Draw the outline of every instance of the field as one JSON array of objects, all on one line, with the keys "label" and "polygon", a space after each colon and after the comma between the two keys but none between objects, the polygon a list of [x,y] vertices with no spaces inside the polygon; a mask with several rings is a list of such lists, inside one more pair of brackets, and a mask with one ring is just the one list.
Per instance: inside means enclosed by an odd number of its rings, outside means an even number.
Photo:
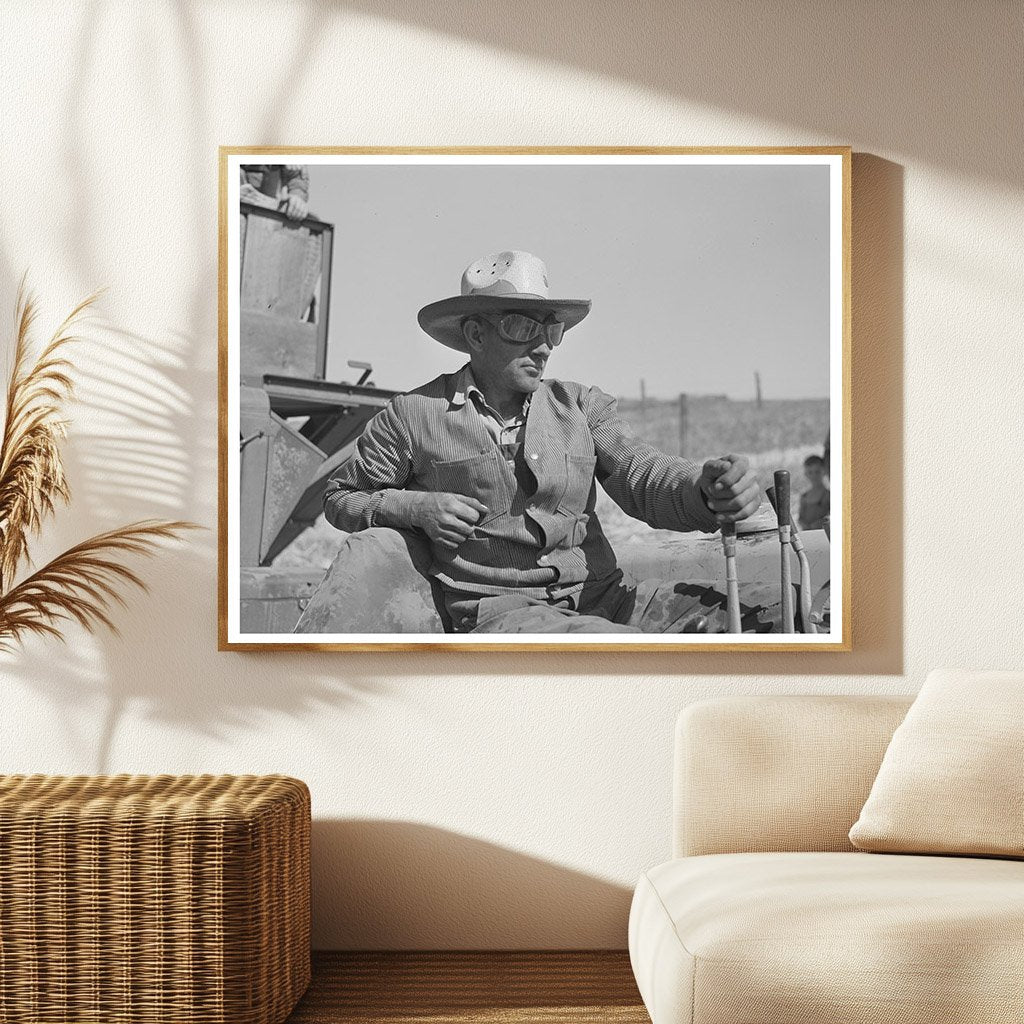
[{"label": "field", "polygon": [[[807,454],[821,454],[828,430],[829,400],[765,400],[759,408],[755,401],[735,401],[719,396],[687,396],[685,423],[681,428],[680,401],[619,399],[620,412],[638,434],[669,454],[682,454],[697,461],[734,451],[748,456],[758,473],[762,488],[770,486],[774,470],[789,469],[793,482],[792,501],[795,512],[803,480],[802,463]],[[344,536],[321,519],[278,557],[274,565],[328,567]],[[655,533],[650,527],[626,515],[600,490],[597,509],[604,530],[613,544]]]},{"label": "field", "polygon": [[[792,508],[796,514],[803,477],[802,462],[810,454],[821,454],[828,431],[829,399],[793,400],[764,400],[760,406],[754,401],[734,401],[722,396],[691,396],[685,400],[686,418],[681,430],[681,401],[619,399],[619,411],[638,434],[668,453],[681,454],[699,463],[710,457],[731,452],[746,455],[757,472],[763,490],[772,484],[774,470],[787,469],[792,476]],[[613,544],[654,532],[644,524],[630,518],[601,493],[598,502],[598,513],[606,533]]]}]

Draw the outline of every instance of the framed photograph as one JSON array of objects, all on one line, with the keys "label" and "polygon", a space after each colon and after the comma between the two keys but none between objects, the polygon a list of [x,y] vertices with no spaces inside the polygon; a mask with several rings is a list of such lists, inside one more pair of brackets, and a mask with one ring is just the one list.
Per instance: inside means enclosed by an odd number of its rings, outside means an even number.
[{"label": "framed photograph", "polygon": [[220,647],[225,650],[313,649],[850,651],[850,152],[848,147],[681,149],[298,149],[225,147],[220,154]]}]

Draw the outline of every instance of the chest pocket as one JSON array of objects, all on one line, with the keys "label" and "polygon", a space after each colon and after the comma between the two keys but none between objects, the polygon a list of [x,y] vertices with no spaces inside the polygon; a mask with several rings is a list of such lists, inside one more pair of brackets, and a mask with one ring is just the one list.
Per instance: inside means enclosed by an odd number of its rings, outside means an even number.
[{"label": "chest pocket", "polygon": [[432,473],[436,489],[475,498],[486,506],[488,510],[476,525],[481,527],[506,514],[510,507],[511,492],[497,450],[458,460],[432,463]]},{"label": "chest pocket", "polygon": [[574,515],[584,512],[589,500],[594,484],[594,474],[597,461],[595,456],[566,454],[566,486],[558,505],[558,511]]}]

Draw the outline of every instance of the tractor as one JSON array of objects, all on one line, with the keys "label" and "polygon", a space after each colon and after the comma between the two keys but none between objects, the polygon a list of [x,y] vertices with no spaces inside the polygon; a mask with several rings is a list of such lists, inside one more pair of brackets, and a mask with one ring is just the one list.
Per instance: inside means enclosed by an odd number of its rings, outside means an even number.
[{"label": "tractor", "polygon": [[[369,634],[435,634],[450,631],[437,588],[428,573],[432,556],[425,538],[407,530],[371,529],[344,537],[330,569],[276,567],[273,561],[319,517],[326,480],[350,454],[366,423],[399,392],[375,386],[369,361],[347,362],[359,375],[353,383],[326,379],[334,226],[312,217],[294,224],[281,211],[240,203],[239,411],[240,415],[240,628],[242,633]],[[777,606],[788,591],[797,629],[828,631],[829,540],[825,531],[792,532],[797,549],[781,549],[793,586],[780,590],[779,528],[775,512],[765,504],[760,513],[737,528],[738,537],[661,533],[616,546],[616,557],[627,579],[722,580],[722,592],[738,600],[726,576],[742,576],[744,601]]]},{"label": "tractor", "polygon": [[310,216],[296,225],[278,211],[242,202],[240,212],[240,405],[240,628],[243,633],[291,633],[306,602],[324,576],[322,570],[275,569],[273,560],[316,520],[321,511],[322,492],[331,472],[347,457],[368,420],[397,393],[372,385],[372,367],[363,361],[348,364],[360,374],[354,383],[327,381],[326,374],[334,227]]}]

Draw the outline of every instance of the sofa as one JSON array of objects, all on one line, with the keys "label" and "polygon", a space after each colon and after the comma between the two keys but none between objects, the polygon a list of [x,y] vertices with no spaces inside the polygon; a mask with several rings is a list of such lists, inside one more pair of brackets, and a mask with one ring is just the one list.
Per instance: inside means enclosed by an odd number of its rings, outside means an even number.
[{"label": "sofa", "polygon": [[[881,697],[761,696],[713,700],[689,706],[679,717],[676,732],[673,859],[644,873],[636,889],[629,922],[629,953],[639,989],[653,1024],[1013,1024],[1024,1020],[1024,859],[872,853],[856,851],[848,835],[867,799],[892,736],[910,707],[910,699]],[[1020,762],[1006,764],[1006,772],[1020,774]]]}]

